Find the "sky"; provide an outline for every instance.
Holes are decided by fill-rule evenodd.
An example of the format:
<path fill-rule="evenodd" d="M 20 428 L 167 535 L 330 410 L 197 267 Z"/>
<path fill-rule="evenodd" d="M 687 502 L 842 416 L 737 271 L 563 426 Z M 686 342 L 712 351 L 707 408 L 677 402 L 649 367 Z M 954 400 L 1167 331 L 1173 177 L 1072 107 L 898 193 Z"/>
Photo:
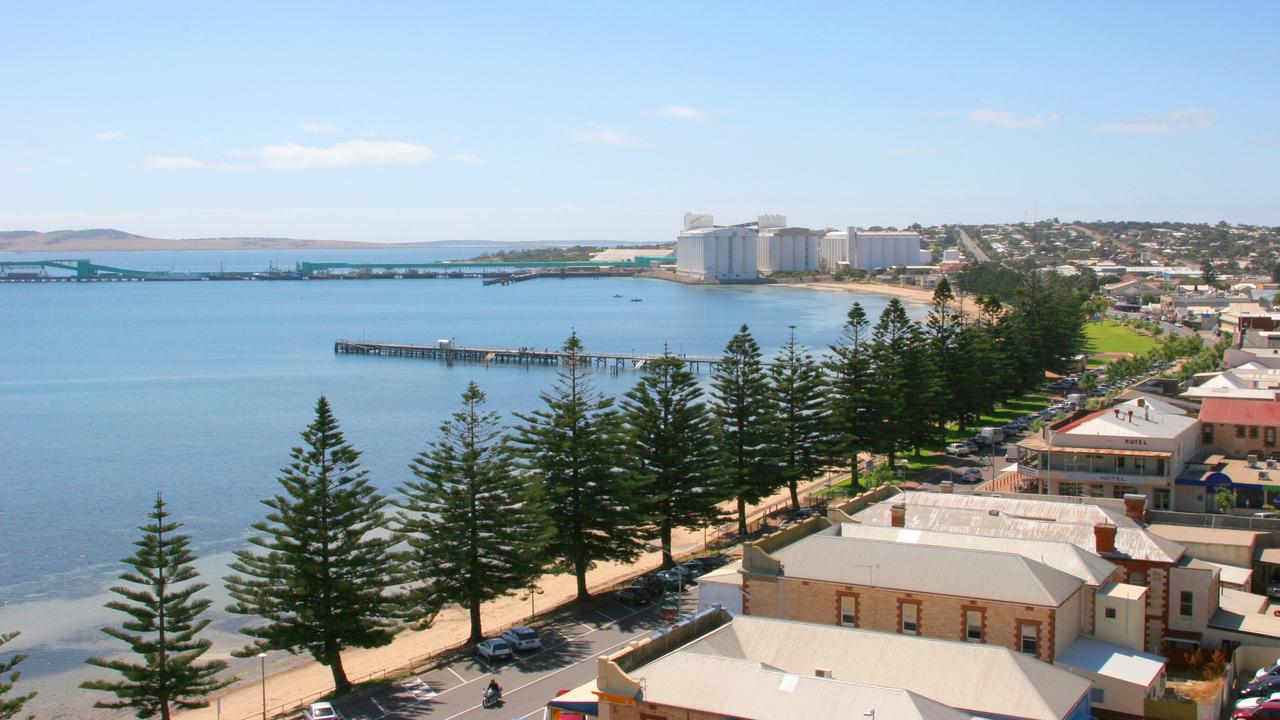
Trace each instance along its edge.
<path fill-rule="evenodd" d="M 1167 220 L 1280 224 L 1280 42 L 1280 2 L 891 3 L 663 2 L 77 3 L 1 1 L 0 6 L 0 230 L 111 227 L 154 237 L 264 236 L 395 242 L 456 239 L 653 241 L 674 239 L 684 210 L 711 213 L 725 225 L 779 212 L 795 225 L 822 227 L 1023 221 L 1040 218 Z"/>

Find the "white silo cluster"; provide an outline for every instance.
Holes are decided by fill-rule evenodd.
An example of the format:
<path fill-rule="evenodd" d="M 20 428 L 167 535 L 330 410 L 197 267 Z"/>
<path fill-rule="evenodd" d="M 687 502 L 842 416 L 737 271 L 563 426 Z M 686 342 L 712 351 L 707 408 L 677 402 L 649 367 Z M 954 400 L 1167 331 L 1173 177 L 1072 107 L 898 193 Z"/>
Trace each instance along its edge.
<path fill-rule="evenodd" d="M 922 237 L 914 232 L 884 231 L 862 231 L 850 226 L 847 231 L 823 230 L 787 226 L 784 215 L 760 215 L 756 221 L 730 226 L 717 226 L 709 214 L 685 213 L 683 230 L 677 238 L 677 273 L 700 280 L 749 280 L 779 272 L 831 272 L 843 268 L 874 270 L 901 265 L 930 264 L 930 251 L 921 247 Z"/>

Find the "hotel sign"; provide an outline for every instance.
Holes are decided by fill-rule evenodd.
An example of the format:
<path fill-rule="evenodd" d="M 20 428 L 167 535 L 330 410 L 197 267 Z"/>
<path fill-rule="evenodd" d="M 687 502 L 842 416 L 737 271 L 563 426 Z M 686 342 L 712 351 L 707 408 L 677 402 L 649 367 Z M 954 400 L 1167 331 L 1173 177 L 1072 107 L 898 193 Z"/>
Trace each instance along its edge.
<path fill-rule="evenodd" d="M 1128 445 L 1147 446 L 1148 442 L 1144 439 L 1132 438 L 1124 438 L 1124 444 Z"/>

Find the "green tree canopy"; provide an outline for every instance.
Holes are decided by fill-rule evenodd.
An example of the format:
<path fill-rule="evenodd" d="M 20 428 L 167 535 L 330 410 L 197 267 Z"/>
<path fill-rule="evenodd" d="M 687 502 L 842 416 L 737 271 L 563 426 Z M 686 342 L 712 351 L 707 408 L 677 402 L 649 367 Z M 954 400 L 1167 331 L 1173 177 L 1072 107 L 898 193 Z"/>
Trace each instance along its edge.
<path fill-rule="evenodd" d="M 484 410 L 485 395 L 473 380 L 462 393 L 462 408 L 440 426 L 439 437 L 409 465 L 418 480 L 407 482 L 401 491 L 405 497 L 398 517 L 399 529 L 411 547 L 406 558 L 410 577 L 419 583 L 408 594 L 409 606 L 416 617 L 429 618 L 445 604 L 456 603 L 470 612 L 470 641 L 483 639 L 481 607 L 484 602 L 531 587 L 543 572 L 548 531 L 545 510 L 537 483 L 527 483 L 513 471 L 511 455 L 502 437 L 498 413 Z"/>
<path fill-rule="evenodd" d="M 22 654 L 16 654 L 6 659 L 0 661 L 0 720 L 11 720 L 21 713 L 25 704 L 36 696 L 35 692 L 7 697 L 21 677 L 21 672 L 15 668 L 29 656 Z M 20 636 L 19 632 L 0 633 L 0 647 Z M 28 716 L 28 720 L 32 720 L 35 716 Z"/>
<path fill-rule="evenodd" d="M 513 446 L 526 478 L 541 485 L 550 516 L 556 519 L 546 551 L 562 568 L 575 574 L 578 599 L 589 598 L 586 576 L 589 569 L 601 561 L 633 562 L 643 548 L 640 530 L 643 523 L 634 473 L 627 472 L 621 421 L 612 398 L 601 393 L 591 380 L 590 364 L 583 355 L 583 346 L 575 332 L 565 342 L 557 383 L 550 393 L 541 393 L 542 408 L 517 416 L 522 423 L 513 435 Z"/>
<path fill-rule="evenodd" d="M 208 707 L 207 696 L 233 682 L 231 678 L 219 680 L 216 676 L 228 666 L 222 660 L 198 661 L 211 646 L 211 641 L 198 637 L 211 621 L 203 615 L 212 601 L 193 597 L 208 585 L 194 581 L 198 574 L 191 564 L 195 558 L 189 548 L 190 536 L 176 533 L 182 525 L 170 520 L 163 499 L 158 493 L 148 523 L 140 528 L 143 537 L 134 543 L 138 550 L 123 562 L 132 569 L 119 577 L 126 583 L 110 590 L 123 599 L 109 601 L 105 606 L 129 616 L 119 627 L 103 627 L 102 632 L 129 645 L 137 660 L 90 658 L 88 664 L 120 673 L 122 681 L 93 680 L 82 683 L 80 688 L 114 693 L 116 700 L 95 702 L 96 708 L 133 710 L 138 718 L 158 717 L 169 720 L 173 707 L 183 710 Z"/>
<path fill-rule="evenodd" d="M 780 462 L 777 439 L 778 425 L 760 347 L 744 324 L 725 346 L 722 358 L 713 371 L 711 386 L 714 410 L 720 426 L 720 449 L 726 472 L 725 480 L 737 506 L 736 510 L 740 536 L 747 533 L 746 508 L 770 495 L 781 483 Z"/>
<path fill-rule="evenodd" d="M 800 507 L 798 486 L 801 481 L 816 477 L 824 467 L 823 448 L 826 442 L 829 419 L 824 397 L 825 384 L 820 367 L 809 352 L 797 342 L 793 327 L 787 342 L 778 352 L 770 369 L 769 385 L 777 422 L 776 442 L 781 460 L 781 479 L 789 489 L 793 510 Z"/>
<path fill-rule="evenodd" d="M 839 341 L 830 347 L 831 353 L 825 364 L 828 385 L 827 404 L 830 424 L 828 434 L 829 454 L 847 459 L 854 485 L 858 484 L 859 466 L 859 453 L 873 450 L 872 444 L 879 420 L 874 401 L 870 322 L 860 303 L 854 302 L 849 311 Z"/>
<path fill-rule="evenodd" d="M 341 650 L 351 647 L 380 647 L 392 642 L 399 599 L 392 591 L 404 581 L 398 561 L 391 551 L 394 540 L 387 532 L 386 499 L 375 491 L 359 461 L 360 453 L 347 443 L 327 400 L 322 396 L 316 404 L 314 421 L 302 433 L 303 445 L 292 449 L 292 460 L 278 479 L 283 493 L 262 501 L 270 510 L 266 519 L 251 526 L 259 535 L 249 538 L 250 548 L 237 551 L 226 585 L 234 601 L 227 609 L 230 613 L 257 616 L 266 622 L 241 629 L 254 643 L 235 654 L 246 656 L 269 650 L 305 651 L 331 669 L 336 692 L 341 696 L 352 689 L 341 661 Z"/>
<path fill-rule="evenodd" d="M 672 533 L 675 528 L 698 529 L 718 522 L 724 517 L 716 504 L 728 498 L 721 475 L 712 416 L 702 399 L 703 394 L 694 375 L 680 358 L 664 353 L 663 357 L 648 363 L 644 377 L 624 396 L 623 415 L 627 436 L 627 453 L 633 458 L 638 485 L 645 498 L 646 515 L 660 540 L 665 567 L 674 564 Z"/>

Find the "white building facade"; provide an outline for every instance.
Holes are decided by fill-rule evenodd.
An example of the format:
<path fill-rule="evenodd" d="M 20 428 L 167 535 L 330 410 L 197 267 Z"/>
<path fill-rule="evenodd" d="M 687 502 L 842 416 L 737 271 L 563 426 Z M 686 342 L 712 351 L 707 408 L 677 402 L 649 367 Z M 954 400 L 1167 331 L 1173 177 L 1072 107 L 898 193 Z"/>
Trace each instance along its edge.
<path fill-rule="evenodd" d="M 765 275 L 777 272 L 813 272 L 819 269 L 820 242 L 823 232 L 799 227 L 787 227 L 785 216 L 772 215 L 758 217 L 757 262 L 757 271 Z"/>
<path fill-rule="evenodd" d="M 757 247 L 758 231 L 754 223 L 739 226 L 715 227 L 712 215 L 685 213 L 683 230 L 677 238 L 676 252 L 677 258 L 677 274 L 698 280 L 711 281 L 731 280 L 748 281 L 758 279 L 757 261 Z"/>
<path fill-rule="evenodd" d="M 922 238 L 918 233 L 912 232 L 878 231 L 861 231 L 851 227 L 848 231 L 849 242 L 848 261 L 850 267 L 870 271 L 902 265 L 930 264 L 930 256 L 921 247 Z"/>

